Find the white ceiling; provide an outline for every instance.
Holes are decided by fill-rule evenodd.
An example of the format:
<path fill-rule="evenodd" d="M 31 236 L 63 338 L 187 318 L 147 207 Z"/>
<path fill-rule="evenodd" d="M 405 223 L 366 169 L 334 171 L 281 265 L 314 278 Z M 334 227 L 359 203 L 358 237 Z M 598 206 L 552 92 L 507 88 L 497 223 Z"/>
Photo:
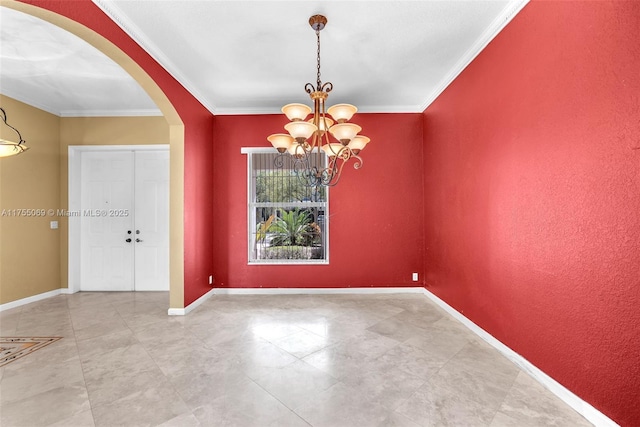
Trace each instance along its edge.
<path fill-rule="evenodd" d="M 38 18 L 4 7 L 0 7 L 0 93 L 59 116 L 161 115 L 158 108 L 142 88 L 117 64 L 85 41 L 62 29 Z"/>
<path fill-rule="evenodd" d="M 327 26 L 321 33 L 322 80 L 332 82 L 334 87 L 327 105 L 343 102 L 354 104 L 363 112 L 421 112 L 503 27 L 526 4 L 527 0 L 385 1 L 316 1 L 92 0 L 103 10 L 214 114 L 278 113 L 282 105 L 292 102 L 310 103 L 303 86 L 316 80 L 316 39 L 307 19 L 318 12 L 328 18 Z M 62 30 L 36 18 L 1 6 L 0 11 L 0 93 L 61 116 L 138 115 L 160 114 L 153 102 L 121 68 L 85 42 Z"/>

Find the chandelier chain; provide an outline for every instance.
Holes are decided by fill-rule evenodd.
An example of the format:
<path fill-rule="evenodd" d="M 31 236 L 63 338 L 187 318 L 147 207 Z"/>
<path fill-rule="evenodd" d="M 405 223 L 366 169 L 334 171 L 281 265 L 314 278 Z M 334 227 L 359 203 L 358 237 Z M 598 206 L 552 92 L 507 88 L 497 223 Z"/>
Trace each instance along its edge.
<path fill-rule="evenodd" d="M 320 29 L 316 29 L 317 43 L 317 90 L 320 91 L 322 86 L 321 81 L 320 60 Z"/>

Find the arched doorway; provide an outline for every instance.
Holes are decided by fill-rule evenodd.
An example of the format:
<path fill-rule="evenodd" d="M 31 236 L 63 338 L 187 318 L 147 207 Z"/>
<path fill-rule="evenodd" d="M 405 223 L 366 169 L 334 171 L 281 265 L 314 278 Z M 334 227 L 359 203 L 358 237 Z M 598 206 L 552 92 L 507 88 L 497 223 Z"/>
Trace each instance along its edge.
<path fill-rule="evenodd" d="M 179 309 L 184 308 L 184 128 L 184 124 L 169 99 L 154 80 L 132 59 L 113 43 L 90 29 L 68 18 L 47 10 L 17 1 L 2 1 L 1 5 L 39 18 L 66 30 L 89 43 L 114 61 L 133 77 L 149 95 L 161 111 L 169 126 L 170 158 L 170 254 L 170 308 Z M 65 257 L 71 242 L 67 241 L 67 236 L 61 236 L 61 251 Z M 67 274 L 67 282 L 73 291 L 73 285 L 69 280 L 72 275 L 71 270 Z M 66 169 L 62 174 L 67 174 Z"/>

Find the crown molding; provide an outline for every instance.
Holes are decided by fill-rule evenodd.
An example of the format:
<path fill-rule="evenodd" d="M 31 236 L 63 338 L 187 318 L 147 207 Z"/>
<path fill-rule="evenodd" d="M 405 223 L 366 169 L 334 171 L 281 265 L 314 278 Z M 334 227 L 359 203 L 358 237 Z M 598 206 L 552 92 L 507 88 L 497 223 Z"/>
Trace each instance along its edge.
<path fill-rule="evenodd" d="M 1 94 L 8 97 L 58 117 L 126 117 L 149 116 L 163 116 L 162 112 L 158 109 L 131 109 L 109 110 L 58 110 L 48 105 L 43 104 L 21 94 L 15 93 L 3 87 Z"/>
<path fill-rule="evenodd" d="M 2 87 L 0 94 L 16 100 L 20 102 L 54 115 L 60 117 L 60 111 L 48 105 L 43 104 L 39 102 L 21 94 L 14 92 L 10 89 L 7 90 L 7 87 Z"/>
<path fill-rule="evenodd" d="M 216 110 L 215 105 L 211 104 L 192 82 L 179 72 L 179 68 L 163 54 L 156 44 L 146 37 L 139 27 L 126 17 L 125 13 L 115 4 L 107 0 L 92 0 L 93 3 L 100 9 L 124 31 L 128 35 L 148 54 L 159 64 L 208 110 L 214 115 L 219 114 Z"/>
<path fill-rule="evenodd" d="M 163 116 L 162 112 L 158 109 L 130 109 L 125 110 L 65 110 L 60 112 L 59 116 L 62 117 L 127 117 L 150 116 Z"/>
<path fill-rule="evenodd" d="M 451 70 L 440 82 L 420 107 L 420 112 L 424 112 L 432 102 L 440 96 L 453 80 L 455 80 L 460 74 L 502 30 L 531 0 L 518 0 L 509 3 L 501 13 L 481 35 L 466 53 L 462 56 Z"/>
<path fill-rule="evenodd" d="M 425 110 L 419 105 L 413 105 L 409 106 L 358 106 L 358 113 L 421 113 Z M 282 112 L 279 108 L 263 107 L 256 108 L 217 108 L 215 115 L 257 115 L 282 114 Z"/>

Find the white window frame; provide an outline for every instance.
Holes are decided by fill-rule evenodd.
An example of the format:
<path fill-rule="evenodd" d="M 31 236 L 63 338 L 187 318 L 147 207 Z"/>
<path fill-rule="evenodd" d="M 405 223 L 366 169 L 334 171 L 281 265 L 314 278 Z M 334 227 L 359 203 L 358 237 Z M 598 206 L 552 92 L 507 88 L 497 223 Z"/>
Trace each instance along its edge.
<path fill-rule="evenodd" d="M 278 152 L 275 148 L 265 147 L 241 147 L 241 154 L 247 154 L 247 255 L 248 265 L 329 265 L 329 205 L 329 187 L 326 187 L 325 202 L 300 202 L 298 205 L 302 208 L 324 207 L 324 220 L 325 224 L 324 237 L 325 244 L 324 251 L 324 259 L 294 260 L 258 260 L 252 259 L 253 255 L 252 245 L 254 237 L 252 228 L 255 220 L 256 203 L 251 199 L 254 192 L 254 183 L 252 177 L 252 154 L 274 154 Z M 275 207 L 273 208 L 295 206 L 294 204 L 286 203 L 260 203 L 261 207 Z"/>

